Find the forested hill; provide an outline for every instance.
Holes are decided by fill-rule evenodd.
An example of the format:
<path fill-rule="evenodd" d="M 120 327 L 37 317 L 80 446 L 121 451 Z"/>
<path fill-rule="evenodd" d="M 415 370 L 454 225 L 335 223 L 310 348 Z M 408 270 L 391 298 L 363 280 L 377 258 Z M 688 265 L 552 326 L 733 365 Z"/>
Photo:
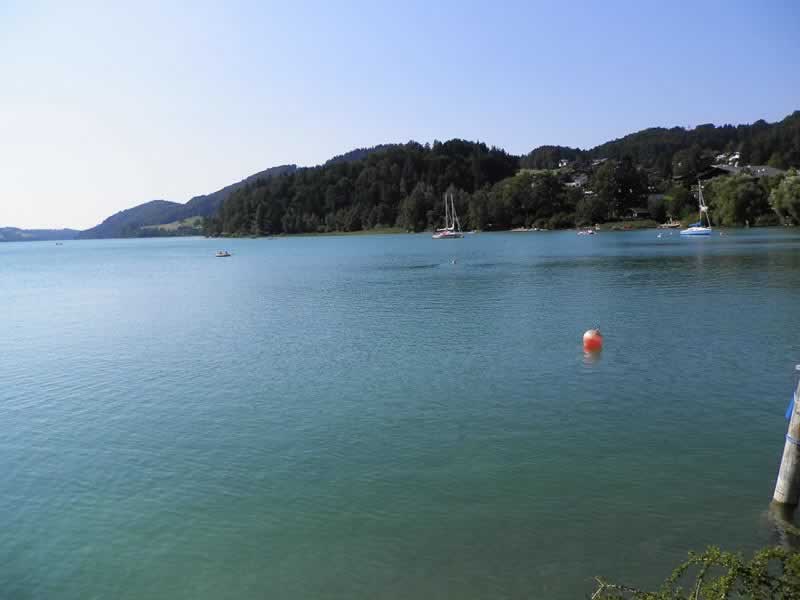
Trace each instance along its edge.
<path fill-rule="evenodd" d="M 178 222 L 193 217 L 210 217 L 217 213 L 225 199 L 238 189 L 257 181 L 264 181 L 273 176 L 291 173 L 296 169 L 296 165 L 284 165 L 264 170 L 210 194 L 195 197 L 184 204 L 162 200 L 153 200 L 119 212 L 107 218 L 100 224 L 79 234 L 81 239 L 145 236 L 157 235 L 158 231 L 148 227 L 149 226 Z"/>
<path fill-rule="evenodd" d="M 382 144 L 371 147 L 355 149 L 340 155 L 335 156 L 324 163 L 327 165 L 344 162 L 351 162 L 364 159 L 370 154 L 383 150 L 390 149 L 397 146 L 397 144 Z"/>
<path fill-rule="evenodd" d="M 692 129 L 678 128 L 649 128 L 600 145 L 588 150 L 558 146 L 541 146 L 522 158 L 521 163 L 524 168 L 541 169 L 556 169 L 560 160 L 622 159 L 627 156 L 637 165 L 654 171 L 664 177 L 673 176 L 673 164 L 693 155 L 700 155 L 704 151 L 719 153 L 740 152 L 740 162 L 746 164 L 767 165 L 783 169 L 800 165 L 800 111 L 796 111 L 778 123 L 768 123 L 761 119 L 750 125 L 724 125 L 702 124 Z"/>
<path fill-rule="evenodd" d="M 497 148 L 458 139 L 424 146 L 415 142 L 389 147 L 368 153 L 361 161 L 334 161 L 320 167 L 301 169 L 292 174 L 245 186 L 232 195 L 223 205 L 217 217 L 207 221 L 206 233 L 289 233 L 331 231 L 347 231 L 395 226 L 415 230 L 429 226 L 438 219 L 437 209 L 443 192 L 450 187 L 469 194 L 515 175 L 519 165 L 519 159 Z"/>
<path fill-rule="evenodd" d="M 800 167 L 800 110 L 777 123 L 756 122 L 751 125 L 702 125 L 690 130 L 679 128 L 652 128 L 585 150 L 560 146 L 543 146 L 520 158 L 484 144 L 456 139 L 424 145 L 417 143 L 357 150 L 318 166 L 268 180 L 249 183 L 231 195 L 215 217 L 206 220 L 205 232 L 210 235 L 253 235 L 287 233 L 345 231 L 391 227 L 418 231 L 442 224 L 442 196 L 447 189 L 453 191 L 457 211 L 466 229 L 504 229 L 529 226 L 555 228 L 622 219 L 635 214 L 650 213 L 653 218 L 691 218 L 695 205 L 690 187 L 698 178 L 721 172 L 710 167 L 721 160 L 734 170 L 748 164 L 767 165 L 781 169 Z M 777 205 L 771 201 L 773 191 L 781 181 L 780 171 L 744 168 L 732 178 L 734 184 L 710 181 L 707 196 L 724 225 L 800 220 L 792 205 L 794 178 L 786 182 Z"/>
<path fill-rule="evenodd" d="M 187 218 L 193 216 L 201 216 L 205 217 L 212 216 L 216 213 L 224 200 L 232 193 L 248 184 L 256 181 L 260 179 L 264 179 L 293 172 L 298 167 L 294 164 L 289 164 L 269 168 L 265 170 L 249 176 L 243 180 L 227 186 L 213 193 L 194 197 L 186 203 L 186 214 L 181 218 Z"/>

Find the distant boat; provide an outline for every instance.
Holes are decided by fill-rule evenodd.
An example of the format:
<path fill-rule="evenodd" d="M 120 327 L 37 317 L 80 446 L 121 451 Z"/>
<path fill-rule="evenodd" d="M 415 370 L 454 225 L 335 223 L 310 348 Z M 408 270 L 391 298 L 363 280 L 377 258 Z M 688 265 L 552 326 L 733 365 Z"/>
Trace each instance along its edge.
<path fill-rule="evenodd" d="M 699 221 L 690 225 L 687 229 L 681 230 L 680 234 L 684 236 L 707 236 L 711 235 L 712 231 L 710 220 L 708 213 L 708 206 L 705 204 L 702 192 L 702 185 L 698 180 L 698 199 L 700 215 Z M 703 226 L 703 218 L 704 214 L 707 226 Z"/>
<path fill-rule="evenodd" d="M 582 229 L 584 230 L 579 230 L 577 231 L 577 235 L 595 235 L 595 230 L 593 229 Z"/>
<path fill-rule="evenodd" d="M 445 208 L 445 227 L 436 230 L 432 236 L 433 239 L 454 239 L 463 238 L 463 233 L 461 229 L 460 223 L 455 210 L 454 201 L 452 193 L 447 193 L 444 198 Z"/>
<path fill-rule="evenodd" d="M 229 257 L 232 255 L 226 250 L 220 250 L 216 252 L 215 256 L 218 257 Z"/>
<path fill-rule="evenodd" d="M 673 221 L 672 217 L 670 217 L 669 221 L 665 223 L 659 224 L 658 227 L 660 229 L 671 229 L 678 228 L 682 227 L 680 222 Z"/>

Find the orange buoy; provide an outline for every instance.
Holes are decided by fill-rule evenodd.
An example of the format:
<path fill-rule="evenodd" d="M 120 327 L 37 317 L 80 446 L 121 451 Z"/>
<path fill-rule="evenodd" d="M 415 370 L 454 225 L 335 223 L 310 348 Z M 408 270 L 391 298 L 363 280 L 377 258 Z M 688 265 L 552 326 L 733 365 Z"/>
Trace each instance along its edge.
<path fill-rule="evenodd" d="M 603 341 L 602 335 L 598 329 L 590 329 L 583 334 L 583 347 L 586 352 L 595 352 L 602 349 Z"/>

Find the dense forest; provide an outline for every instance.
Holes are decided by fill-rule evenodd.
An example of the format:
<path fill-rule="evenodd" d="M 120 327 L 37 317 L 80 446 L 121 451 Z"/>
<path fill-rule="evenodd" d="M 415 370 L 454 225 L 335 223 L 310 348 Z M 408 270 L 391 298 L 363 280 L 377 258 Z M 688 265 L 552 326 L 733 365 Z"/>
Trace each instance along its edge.
<path fill-rule="evenodd" d="M 230 195 L 214 217 L 206 219 L 204 229 L 207 235 L 248 235 L 369 230 L 394 227 L 410 231 L 431 229 L 442 223 L 443 193 L 451 190 L 464 229 L 499 230 L 519 227 L 562 228 L 626 219 L 632 212 L 646 210 L 653 219 L 694 219 L 697 178 L 707 178 L 719 156 L 738 153 L 737 164 L 769 164 L 776 175 L 764 176 L 744 168 L 712 178 L 705 184 L 714 222 L 721 225 L 768 224 L 800 222 L 797 174 L 780 170 L 800 166 L 800 110 L 781 121 L 772 125 L 760 120 L 750 125 L 702 125 L 690 130 L 655 128 L 641 131 L 586 151 L 562 146 L 542 146 L 519 158 L 493 146 L 457 139 L 423 145 L 415 142 L 357 150 L 334 159 L 319 167 L 300 169 L 281 176 L 253 179 Z"/>

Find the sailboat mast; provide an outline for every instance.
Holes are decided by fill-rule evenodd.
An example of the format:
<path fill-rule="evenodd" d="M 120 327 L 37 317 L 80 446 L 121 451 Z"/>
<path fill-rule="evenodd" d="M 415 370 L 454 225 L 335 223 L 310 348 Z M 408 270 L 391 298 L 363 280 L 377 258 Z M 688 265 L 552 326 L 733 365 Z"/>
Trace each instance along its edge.
<path fill-rule="evenodd" d="M 708 208 L 705 203 L 702 191 L 702 184 L 698 178 L 698 197 L 700 213 L 700 222 L 702 227 L 702 217 L 704 213 L 705 215 L 708 228 L 711 227 L 710 218 L 708 214 Z"/>
<path fill-rule="evenodd" d="M 447 229 L 455 229 L 455 213 L 453 210 L 453 194 L 447 193 L 447 205 L 450 210 L 450 219 L 447 223 Z"/>

